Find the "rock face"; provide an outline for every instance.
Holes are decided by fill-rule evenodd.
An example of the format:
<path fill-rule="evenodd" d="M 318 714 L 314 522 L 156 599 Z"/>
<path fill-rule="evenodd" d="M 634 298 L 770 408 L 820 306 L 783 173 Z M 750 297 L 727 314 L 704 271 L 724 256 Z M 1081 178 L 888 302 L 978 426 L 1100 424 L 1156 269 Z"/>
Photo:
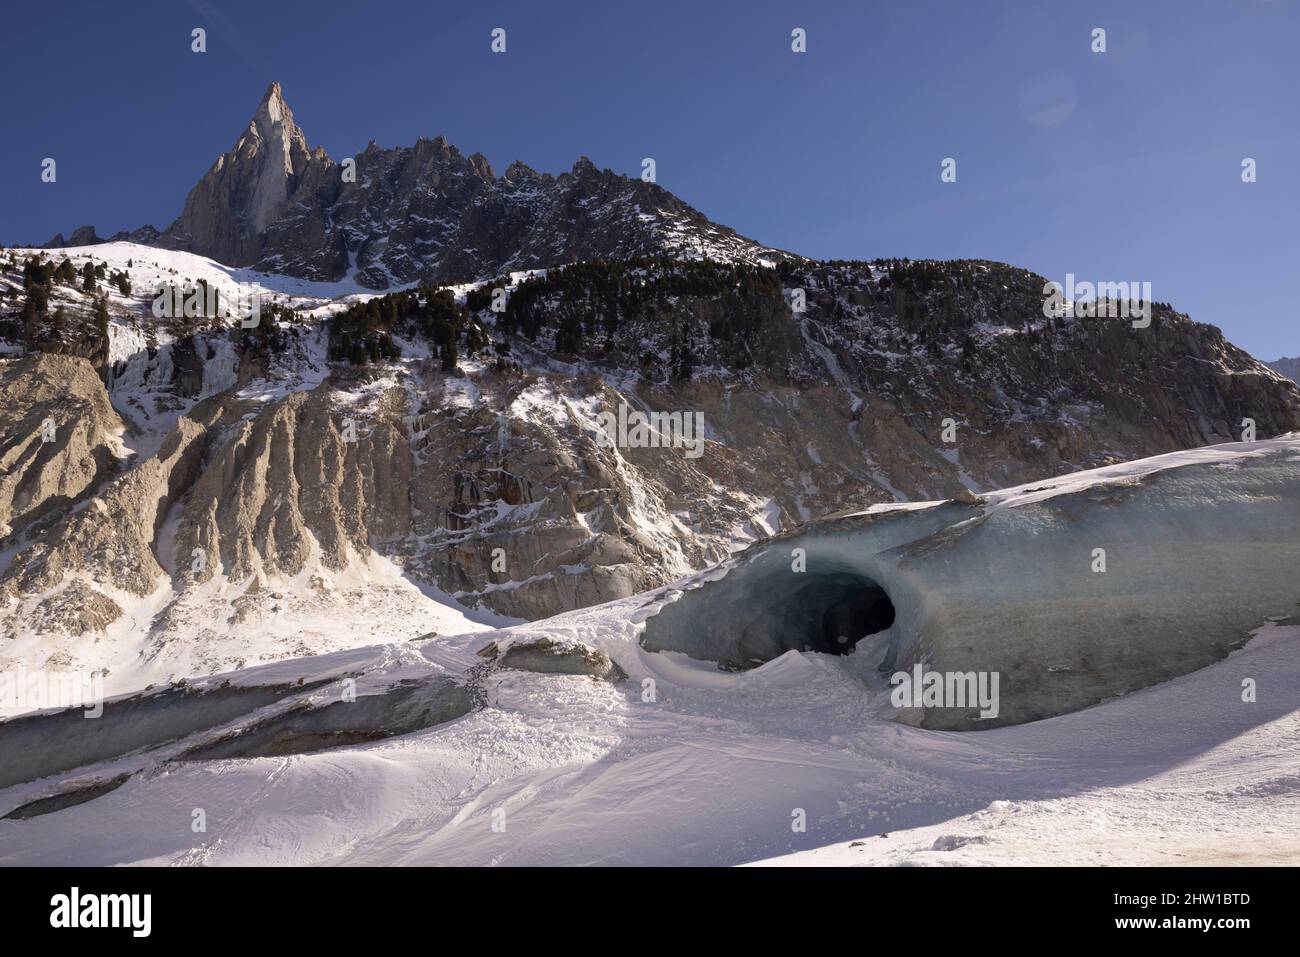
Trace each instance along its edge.
<path fill-rule="evenodd" d="M 0 390 L 6 413 L 0 425 L 0 542 L 46 517 L 62 513 L 80 502 L 117 467 L 113 446 L 123 425 L 89 362 L 83 359 L 50 355 L 36 355 L 14 360 L 0 360 Z"/>
<path fill-rule="evenodd" d="M 982 488 L 1007 486 L 1074 469 L 1095 467 L 1157 453 L 1241 439 L 1244 419 L 1269 424 L 1256 432 L 1262 438 L 1300 427 L 1300 392 L 1225 339 L 1221 331 L 1157 303 L 1149 329 L 1136 329 L 1124 319 L 1044 320 L 1040 311 L 1042 278 L 1008 266 L 978 262 L 952 266 L 943 282 L 916 281 L 915 267 L 894 268 L 872 281 L 850 267 L 824 270 L 834 295 L 815 289 L 802 324 L 813 355 L 826 346 L 863 404 L 859 417 L 868 447 L 911 451 L 918 462 L 937 452 Z M 938 497 L 920 485 L 896 485 L 911 499 Z M 945 418 L 956 426 L 946 442 L 941 425 Z"/>
<path fill-rule="evenodd" d="M 18 613 L 7 621 L 8 630 L 31 625 L 38 631 L 61 631 L 72 635 L 101 630 L 120 616 L 121 608 L 94 586 L 104 586 L 117 592 L 143 598 L 156 590 L 166 575 L 161 561 L 170 562 L 170 556 L 163 556 L 159 534 L 167 512 L 196 477 L 213 418 L 184 417 L 155 456 L 102 485 L 86 507 L 64 515 L 61 522 L 32 537 L 0 577 L 0 599 L 18 604 Z M 32 607 L 34 596 L 43 596 L 40 604 Z"/>
<path fill-rule="evenodd" d="M 322 148 L 312 150 L 283 98 L 279 83 L 273 83 L 232 151 L 222 155 L 187 197 L 182 213 L 160 237 L 161 246 L 204 254 L 224 263 L 315 280 L 339 280 L 353 270 L 358 283 L 376 290 L 413 282 L 461 282 L 585 259 L 669 254 L 751 262 L 783 256 L 714 223 L 658 185 L 600 170 L 584 157 L 558 178 L 515 162 L 499 178 L 479 153 L 466 157 L 442 138 L 421 139 L 412 147 L 383 149 L 372 142 L 354 158 L 355 170 L 328 157 Z"/>
<path fill-rule="evenodd" d="M 412 451 L 394 418 L 381 419 L 358 442 L 346 443 L 339 427 L 342 416 L 333 409 L 327 388 L 310 393 L 298 392 L 249 420 L 241 420 L 226 431 L 224 444 L 209 456 L 202 473 L 189 492 L 176 539 L 178 554 L 193 556 L 196 550 L 206 553 L 205 570 L 195 575 L 199 582 L 219 572 L 239 581 L 254 576 L 296 575 L 315 551 L 326 568 L 343 569 L 352 553 L 367 554 L 372 542 L 407 533 L 410 527 Z"/>
<path fill-rule="evenodd" d="M 270 85 L 249 124 L 230 152 L 220 156 L 187 198 L 181 215 L 163 234 L 163 245 L 194 251 L 232 265 L 246 265 L 259 260 L 265 232 L 287 200 L 298 191 L 299 185 L 320 185 L 333 166 L 322 150 L 312 153 L 281 94 L 279 83 Z"/>

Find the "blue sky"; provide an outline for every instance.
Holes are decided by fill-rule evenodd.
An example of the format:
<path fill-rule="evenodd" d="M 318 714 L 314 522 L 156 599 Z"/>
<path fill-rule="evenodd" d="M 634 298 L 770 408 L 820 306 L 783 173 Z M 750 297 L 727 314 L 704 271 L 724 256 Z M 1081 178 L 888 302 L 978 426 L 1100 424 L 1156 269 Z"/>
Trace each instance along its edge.
<path fill-rule="evenodd" d="M 483 152 L 499 172 L 515 158 L 550 173 L 568 169 L 579 155 L 634 176 L 644 156 L 655 157 L 659 182 L 712 217 L 762 242 L 821 258 L 987 258 L 1022 265 L 1053 279 L 1151 281 L 1154 296 L 1217 326 L 1260 358 L 1300 354 L 1300 327 L 1292 303 L 1300 256 L 1300 8 L 1295 0 L 1150 0 L 1119 2 L 937 0 L 812 2 L 476 3 L 172 2 L 10 4 L 0 39 L 0 98 L 8 131 L 0 151 L 0 241 L 36 243 L 89 222 L 103 235 L 149 222 L 162 229 L 176 216 L 190 187 L 241 132 L 269 81 L 277 79 L 309 140 L 341 159 L 372 140 L 390 147 L 441 133 L 466 153 Z M 208 53 L 190 52 L 190 30 L 207 28 Z M 40 162 L 58 159 L 58 183 L 40 183 Z M 792 28 L 807 29 L 808 53 L 790 52 Z M 507 30 L 507 53 L 490 53 L 490 30 Z M 1107 29 L 1107 53 L 1089 51 L 1092 28 Z M 1241 183 L 1242 158 L 1258 161 L 1258 183 Z M 944 157 L 957 159 L 957 183 L 939 181 Z"/>

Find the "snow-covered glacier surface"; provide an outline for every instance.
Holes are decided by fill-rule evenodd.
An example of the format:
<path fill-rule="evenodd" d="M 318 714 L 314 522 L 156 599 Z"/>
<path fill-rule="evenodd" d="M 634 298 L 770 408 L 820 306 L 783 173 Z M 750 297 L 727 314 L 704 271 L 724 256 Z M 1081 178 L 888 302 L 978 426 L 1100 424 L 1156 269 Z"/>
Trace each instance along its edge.
<path fill-rule="evenodd" d="M 724 566 L 663 590 L 565 614 L 546 621 L 292 660 L 192 683 L 184 694 L 106 706 L 105 715 L 144 713 L 139 729 L 53 714 L 0 724 L 0 754 L 83 733 L 85 750 L 66 746 L 0 788 L 0 864 L 739 864 L 1300 863 L 1300 629 L 1292 587 L 1300 437 L 1204 449 L 990 494 L 978 506 L 948 503 L 833 518 L 797 535 L 753 547 Z M 897 721 L 879 667 L 1008 667 L 1003 714 L 1019 691 L 1013 679 L 1038 667 L 1064 698 L 1050 707 L 1070 713 L 1004 728 L 986 722 L 957 735 Z M 495 665 L 525 643 L 609 657 L 616 677 L 536 672 Z M 758 574 L 778 556 L 787 574 L 858 581 L 867 597 L 833 597 L 831 586 L 780 607 L 777 571 L 764 587 Z M 770 599 L 775 614 L 792 606 L 818 627 L 804 623 L 807 652 L 752 613 Z M 1083 624 L 1045 607 L 1062 596 L 1109 624 L 1089 633 L 1099 649 L 1079 663 Z M 1129 668 L 1150 686 L 1085 708 L 1110 668 Z M 840 647 L 839 630 L 893 620 L 866 640 Z M 946 630 L 951 615 L 998 618 L 964 633 Z M 804 548 L 807 571 L 790 573 L 793 548 Z M 1106 572 L 1092 572 L 1094 548 L 1106 548 Z M 1134 620 L 1087 610 L 1107 601 Z M 663 636 L 678 635 L 679 649 L 653 650 Z M 688 625 L 713 644 L 687 645 Z"/>

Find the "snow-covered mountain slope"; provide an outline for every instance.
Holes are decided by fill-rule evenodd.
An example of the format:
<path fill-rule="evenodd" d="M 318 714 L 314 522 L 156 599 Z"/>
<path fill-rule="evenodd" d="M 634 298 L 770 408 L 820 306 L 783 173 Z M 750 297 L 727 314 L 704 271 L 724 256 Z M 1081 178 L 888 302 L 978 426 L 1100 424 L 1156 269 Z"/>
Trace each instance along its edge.
<path fill-rule="evenodd" d="M 633 406 L 670 399 L 721 420 L 754 417 L 764 428 L 811 435 L 782 465 L 790 490 L 779 504 L 794 518 L 845 505 L 815 491 L 859 478 L 856 468 L 836 475 L 840 462 L 865 459 L 875 486 L 889 497 L 915 499 L 947 494 L 951 485 L 986 488 L 1239 437 L 1247 418 L 1262 437 L 1300 427 L 1300 389 L 1225 341 L 1221 333 L 1157 304 L 1151 327 L 1137 330 L 1122 320 L 1046 321 L 1041 317 L 1040 276 L 991 262 L 816 264 L 743 272 L 717 266 L 580 265 L 560 271 L 516 271 L 498 281 L 509 300 L 504 314 L 465 300 L 482 282 L 446 287 L 468 313 L 458 332 L 460 357 L 469 358 L 471 326 L 485 334 L 479 357 L 502 347 L 523 370 L 574 380 L 597 375 L 614 387 L 662 393 L 631 399 Z M 200 255 L 118 242 L 57 250 L 45 259 L 51 269 L 66 258 L 75 274 L 92 265 L 102 276 L 90 294 L 78 282 L 50 284 L 46 313 L 29 320 L 0 304 L 0 355 L 38 350 L 85 357 L 105 372 L 111 391 L 143 387 L 157 396 L 120 396 L 118 412 L 151 419 L 159 403 L 175 411 L 232 383 L 278 372 L 225 322 L 154 319 L 151 300 L 163 285 L 206 283 L 228 304 L 258 299 L 264 312 L 261 330 L 311 325 L 376 296 L 353 282 L 314 282 L 226 266 Z M 45 250 L 0 251 L 0 303 L 25 299 L 23 262 Z M 407 339 L 412 359 L 432 345 L 402 315 L 370 323 Z M 109 328 L 101 334 L 90 317 L 94 301 L 104 298 Z M 301 357 L 310 366 L 301 381 L 315 385 L 328 371 L 312 357 Z M 835 437 L 816 434 L 829 412 Z M 125 291 L 106 277 L 120 273 L 129 280 Z M 807 302 L 803 313 L 790 309 L 796 293 Z M 62 330 L 51 316 L 63 309 Z"/>
<path fill-rule="evenodd" d="M 711 663 L 643 647 L 645 627 L 677 592 L 667 589 L 519 626 L 286 661 L 193 684 L 189 691 L 108 703 L 98 736 L 66 735 L 61 714 L 0 724 L 0 747 L 29 757 L 1 786 L 0 853 L 2 863 L 157 864 L 738 864 L 808 851 L 794 863 L 1300 863 L 1300 749 L 1300 627 L 1262 620 L 1249 644 L 1202 670 L 1074 713 L 1014 727 L 956 733 L 930 731 L 901 722 L 872 659 L 791 650 L 749 671 L 720 671 Z M 1300 485 L 1300 435 L 1267 446 L 1223 448 L 1131 464 L 1123 475 L 1159 483 L 1172 473 L 1210 468 L 1251 470 L 1261 462 L 1288 456 Z M 1066 488 L 1013 490 L 990 501 L 994 513 L 1032 510 L 1042 495 L 1058 500 L 1114 488 L 1111 474 L 1074 477 Z M 1153 505 L 1129 499 L 1112 507 L 1136 513 Z M 195 808 L 203 810 L 207 830 L 192 829 Z M 1216 508 L 1215 494 L 1206 487 L 1204 509 Z M 545 646 L 555 654 L 511 655 Z M 734 563 L 702 577 L 734 574 Z M 1054 532 L 1024 528 L 1025 538 Z"/>
<path fill-rule="evenodd" d="M 1034 317 L 1033 276 L 990 263 L 784 265 L 776 270 L 677 262 L 589 263 L 508 277 L 504 313 L 490 308 L 493 286 L 424 287 L 379 297 L 348 284 L 317 284 L 230 268 L 190 254 L 117 242 L 68 250 L 37 264 L 27 250 L 0 254 L 0 280 L 21 313 L 2 313 L 4 403 L 23 412 L 0 423 L 0 454 L 8 455 L 0 511 L 11 526 L 0 546 L 0 632 L 27 666 L 106 669 L 116 690 L 342 646 L 313 620 L 358 599 L 311 585 L 317 579 L 365 580 L 374 568 L 455 604 L 453 622 L 394 629 L 393 636 L 545 616 L 647 591 L 719 560 L 756 539 L 826 514 L 905 499 L 970 498 L 970 491 L 1040 479 L 1098 464 L 1227 439 L 1248 415 L 1263 436 L 1300 428 L 1300 391 L 1204 327 L 1160 308 L 1145 331 L 1121 322 L 1047 324 Z M 247 330 L 231 317 L 154 317 L 150 306 L 158 285 L 204 281 L 226 301 L 263 297 L 261 323 Z M 699 425 L 699 455 L 672 443 L 605 442 L 602 424 L 630 413 L 686 416 Z M 308 584 L 301 609 L 277 598 L 294 582 Z M 90 267 L 91 288 L 51 276 Z M 47 310 L 27 316 L 38 278 Z M 791 311 L 797 289 L 806 293 L 806 311 Z M 250 643 L 250 621 L 270 624 Z"/>

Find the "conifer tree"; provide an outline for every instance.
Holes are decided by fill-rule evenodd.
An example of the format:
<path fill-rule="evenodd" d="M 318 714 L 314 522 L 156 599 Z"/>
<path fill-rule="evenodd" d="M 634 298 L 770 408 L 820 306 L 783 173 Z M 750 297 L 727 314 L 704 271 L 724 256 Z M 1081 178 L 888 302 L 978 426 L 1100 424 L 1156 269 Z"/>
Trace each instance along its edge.
<path fill-rule="evenodd" d="M 96 300 L 93 314 L 96 330 L 101 341 L 107 342 L 109 334 L 110 315 L 108 309 L 106 295 L 101 295 Z"/>

